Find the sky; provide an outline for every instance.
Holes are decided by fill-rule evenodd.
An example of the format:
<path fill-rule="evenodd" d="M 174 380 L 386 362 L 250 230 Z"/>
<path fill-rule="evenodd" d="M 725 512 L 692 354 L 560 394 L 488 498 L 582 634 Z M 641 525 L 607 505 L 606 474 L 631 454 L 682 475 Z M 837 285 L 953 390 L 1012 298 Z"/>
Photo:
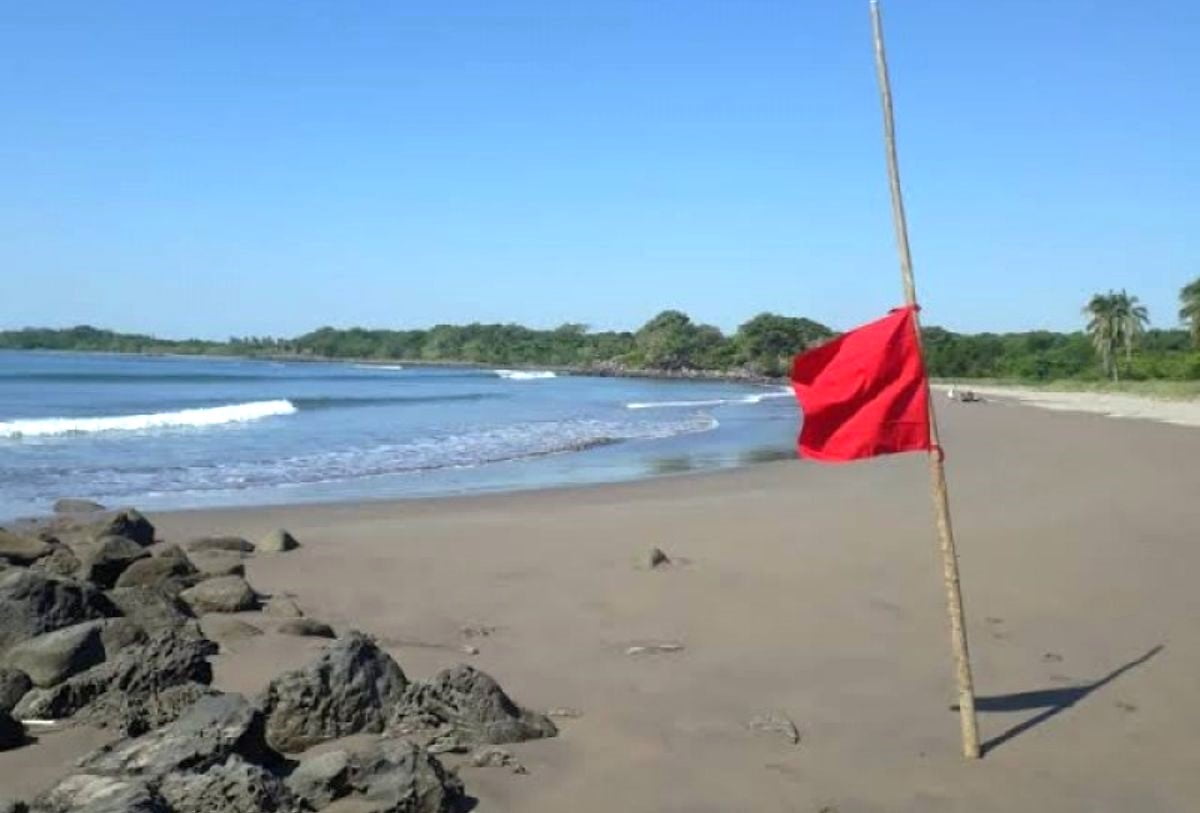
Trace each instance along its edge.
<path fill-rule="evenodd" d="M 322 325 L 402 328 L 477 321 L 631 329 L 668 307 L 729 331 L 761 310 L 807 316 L 842 329 L 870 320 L 901 301 L 866 0 L 351 2 L 89 2 L 3 3 L 0 21 L 0 327 L 92 325 L 164 336 L 295 335 Z M 1178 290 L 1200 272 L 1200 5 L 1175 1 L 1081 0 L 883 0 L 900 154 L 916 276 L 926 322 L 969 332 L 1079 328 L 1081 307 L 1093 292 L 1125 287 L 1148 305 L 1154 326 L 1175 327 Z"/>

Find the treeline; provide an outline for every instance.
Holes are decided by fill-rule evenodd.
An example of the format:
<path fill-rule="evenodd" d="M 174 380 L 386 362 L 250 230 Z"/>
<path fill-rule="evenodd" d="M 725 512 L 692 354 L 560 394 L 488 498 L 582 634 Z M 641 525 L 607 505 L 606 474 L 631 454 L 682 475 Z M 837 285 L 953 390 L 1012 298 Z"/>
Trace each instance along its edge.
<path fill-rule="evenodd" d="M 804 318 L 761 313 L 727 336 L 714 326 L 696 323 L 680 311 L 664 311 L 635 331 L 590 331 L 582 324 L 566 324 L 551 330 L 537 330 L 510 324 L 441 325 L 419 330 L 319 329 L 295 338 L 237 337 L 224 342 L 194 340 L 174 341 L 83 326 L 63 330 L 35 329 L 0 331 L 0 348 L 145 353 L 162 353 L 468 363 L 502 366 L 543 366 L 613 372 L 645 370 L 674 372 L 703 371 L 766 376 L 785 376 L 793 354 L 836 335 L 827 325 Z M 932 376 L 952 378 L 987 378 L 1044 381 L 1064 379 L 1101 379 L 1114 370 L 1113 352 L 1120 356 L 1121 376 L 1130 379 L 1200 379 L 1200 354 L 1187 330 L 1142 330 L 1126 351 L 1105 350 L 1095 331 L 1067 333 L 1047 332 L 962 334 L 931 326 L 923 331 L 928 366 Z"/>

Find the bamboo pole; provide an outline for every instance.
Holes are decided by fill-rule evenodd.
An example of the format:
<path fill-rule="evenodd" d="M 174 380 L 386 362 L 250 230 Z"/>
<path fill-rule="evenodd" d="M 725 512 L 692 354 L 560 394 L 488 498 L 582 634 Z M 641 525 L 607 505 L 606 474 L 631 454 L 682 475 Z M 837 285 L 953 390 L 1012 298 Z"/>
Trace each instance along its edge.
<path fill-rule="evenodd" d="M 936 420 L 931 398 L 929 399 L 930 436 L 934 449 L 929 455 L 932 494 L 939 540 L 958 691 L 963 753 L 968 758 L 978 758 L 981 754 L 977 728 L 973 684 L 965 626 L 956 550 L 950 514 L 947 487 Z M 905 299 L 908 305 L 915 305 L 917 301 L 896 149 L 891 91 L 885 51 L 879 0 L 870 1 L 877 78 L 881 96 L 885 143 L 893 220 L 899 256 Z M 914 312 L 913 321 L 918 347 L 922 347 L 918 317 Z"/>

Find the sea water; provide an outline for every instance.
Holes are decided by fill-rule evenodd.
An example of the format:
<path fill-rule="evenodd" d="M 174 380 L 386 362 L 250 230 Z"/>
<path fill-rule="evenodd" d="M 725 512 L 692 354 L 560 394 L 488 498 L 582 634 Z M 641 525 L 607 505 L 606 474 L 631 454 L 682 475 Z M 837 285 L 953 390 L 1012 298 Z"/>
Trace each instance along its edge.
<path fill-rule="evenodd" d="M 46 512 L 55 498 L 69 496 L 156 509 L 440 495 L 610 481 L 737 465 L 788 456 L 800 417 L 786 389 L 734 383 L 575 376 L 548 371 L 209 358 L 0 351 L 0 519 Z"/>

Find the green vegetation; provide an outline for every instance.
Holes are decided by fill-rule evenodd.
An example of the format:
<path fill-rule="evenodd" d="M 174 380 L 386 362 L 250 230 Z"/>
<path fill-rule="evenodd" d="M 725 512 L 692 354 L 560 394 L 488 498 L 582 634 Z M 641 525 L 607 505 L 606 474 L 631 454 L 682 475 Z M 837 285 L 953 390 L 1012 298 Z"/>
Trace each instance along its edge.
<path fill-rule="evenodd" d="M 769 377 L 785 376 L 793 354 L 836 335 L 830 328 L 809 319 L 764 313 L 752 318 L 727 337 L 717 327 L 697 323 L 680 311 L 667 309 L 633 332 L 592 332 L 585 325 L 569 323 L 549 331 L 508 324 L 441 325 L 417 330 L 320 329 L 295 338 L 243 337 L 220 342 L 194 340 L 173 341 L 82 327 L 60 330 L 36 329 L 0 331 L 0 348 L 321 358 L 523 366 L 532 365 L 616 373 L 646 371 L 686 374 L 693 371 Z M 936 326 L 923 329 L 927 367 L 935 378 L 1017 381 L 1030 383 L 1069 382 L 1095 389 L 1107 382 L 1200 382 L 1200 279 L 1181 290 L 1181 316 L 1191 329 L 1148 329 L 1147 310 L 1125 291 L 1095 295 L 1084 310 L 1089 319 L 1085 331 L 960 334 Z M 1187 386 L 1165 386 L 1164 393 L 1191 393 Z"/>

